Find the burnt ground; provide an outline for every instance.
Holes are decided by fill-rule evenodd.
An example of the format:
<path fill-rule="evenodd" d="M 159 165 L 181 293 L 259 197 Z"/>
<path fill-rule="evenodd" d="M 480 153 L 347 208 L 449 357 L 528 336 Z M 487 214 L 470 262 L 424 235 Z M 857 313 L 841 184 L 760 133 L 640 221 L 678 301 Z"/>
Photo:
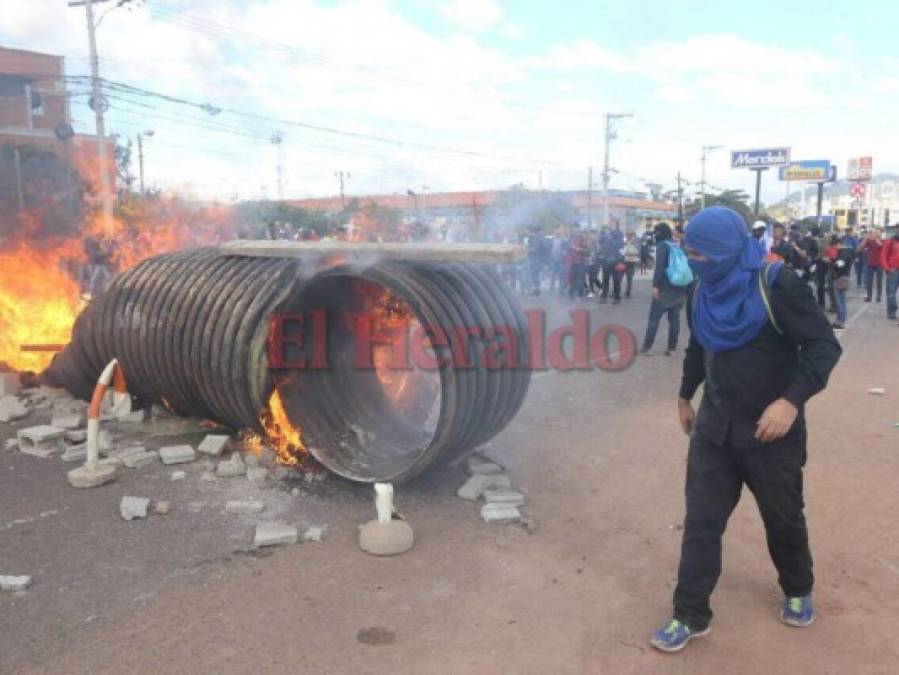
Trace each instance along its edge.
<path fill-rule="evenodd" d="M 883 306 L 850 303 L 851 328 L 842 335 L 845 353 L 828 390 L 809 405 L 810 447 L 806 474 L 807 512 L 816 564 L 818 620 L 809 630 L 790 629 L 776 620 L 779 592 L 753 500 L 746 495 L 734 514 L 725 541 L 725 570 L 714 598 L 714 631 L 679 655 L 661 655 L 647 646 L 647 634 L 667 617 L 680 545 L 686 441 L 674 416 L 680 359 L 642 358 L 624 373 L 554 372 L 537 376 L 521 414 L 485 451 L 507 467 L 514 483 L 528 494 L 526 512 L 538 525 L 533 535 L 516 525 L 485 526 L 476 506 L 453 495 L 465 477 L 460 469 L 443 469 L 397 490 L 397 505 L 416 530 L 414 551 L 392 560 L 365 556 L 356 545 L 357 526 L 374 516 L 370 489 L 334 479 L 310 485 L 293 479 L 261 490 L 242 478 L 203 483 L 201 462 L 186 466 L 186 481 L 171 482 L 172 467 L 121 468 L 115 484 L 81 492 L 67 487 L 64 474 L 72 465 L 0 450 L 0 574 L 31 574 L 35 581 L 26 593 L 0 593 L 0 672 L 5 673 L 565 673 L 894 673 L 899 650 L 895 637 L 899 605 L 899 533 L 896 514 L 899 461 L 899 370 L 894 363 L 899 327 L 885 320 Z M 257 551 L 250 549 L 254 522 L 262 518 L 327 527 L 325 541 Z M 596 319 L 624 324 L 643 335 L 649 287 L 644 279 L 629 305 L 591 309 Z M 119 518 L 118 501 L 125 494 L 172 500 L 172 513 L 129 523 Z M 231 516 L 222 512 L 225 500 L 263 497 L 269 510 L 261 516 Z M 37 415 L 0 430 L 1 438 L 12 437 L 15 428 L 44 421 Z M 865 393 L 874 385 L 886 388 L 884 397 Z M 558 315 L 573 305 L 553 300 Z"/>

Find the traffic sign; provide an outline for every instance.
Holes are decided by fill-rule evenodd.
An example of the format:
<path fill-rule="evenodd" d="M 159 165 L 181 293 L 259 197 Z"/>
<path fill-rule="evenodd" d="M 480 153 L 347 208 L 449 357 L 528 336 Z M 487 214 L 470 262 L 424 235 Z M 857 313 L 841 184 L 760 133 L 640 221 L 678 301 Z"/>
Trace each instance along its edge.
<path fill-rule="evenodd" d="M 747 150 L 731 151 L 731 168 L 739 168 L 756 169 L 789 164 L 790 160 L 790 147 L 781 147 L 779 148 L 770 148 Z"/>
<path fill-rule="evenodd" d="M 785 166 L 780 167 L 779 172 L 779 177 L 781 181 L 827 181 L 831 171 L 831 165 L 829 160 L 803 160 L 801 161 L 795 161 Z"/>
<path fill-rule="evenodd" d="M 857 199 L 864 199 L 866 192 L 866 187 L 864 183 L 855 183 L 850 187 L 850 192 L 851 196 Z"/>
<path fill-rule="evenodd" d="M 847 179 L 851 181 L 868 181 L 872 179 L 873 175 L 873 162 L 872 157 L 861 157 L 857 158 L 850 158 L 848 168 Z"/>

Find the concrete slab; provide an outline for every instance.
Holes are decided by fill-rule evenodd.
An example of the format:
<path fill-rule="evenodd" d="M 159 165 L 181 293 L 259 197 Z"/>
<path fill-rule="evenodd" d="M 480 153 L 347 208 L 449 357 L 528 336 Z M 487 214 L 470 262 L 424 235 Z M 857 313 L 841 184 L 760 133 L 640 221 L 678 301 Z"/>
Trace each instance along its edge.
<path fill-rule="evenodd" d="M 78 444 L 86 442 L 87 434 L 86 430 L 68 430 L 65 435 L 66 441 Z"/>
<path fill-rule="evenodd" d="M 65 430 L 48 425 L 41 425 L 19 430 L 17 434 L 20 449 L 22 453 L 42 458 L 46 458 L 58 453 L 64 452 L 66 448 L 65 439 Z"/>
<path fill-rule="evenodd" d="M 498 475 L 504 472 L 503 467 L 496 463 L 482 456 L 477 455 L 473 455 L 466 460 L 468 474 L 473 475 L 477 474 L 484 475 Z"/>
<path fill-rule="evenodd" d="M 159 460 L 159 455 L 157 451 L 148 451 L 143 448 L 135 448 L 133 452 L 124 453 L 117 456 L 125 467 L 131 469 L 136 469 L 154 463 Z"/>
<path fill-rule="evenodd" d="M 507 476 L 503 475 L 490 475 L 474 474 L 458 489 L 457 496 L 472 501 L 477 501 L 483 494 L 485 490 L 492 488 L 511 488 L 511 482 Z"/>
<path fill-rule="evenodd" d="M 481 508 L 481 516 L 485 523 L 490 524 L 501 524 L 505 523 L 516 522 L 520 520 L 521 514 L 517 507 L 506 504 L 487 503 Z"/>
<path fill-rule="evenodd" d="M 524 258 L 527 252 L 522 246 L 510 244 L 460 243 L 453 244 L 439 243 L 372 243 L 366 242 L 352 243 L 335 241 L 327 242 L 306 242 L 255 240 L 237 240 L 223 244 L 218 247 L 220 255 L 231 257 L 306 258 L 325 258 L 338 256 L 348 261 L 382 260 L 424 262 L 470 262 L 491 263 L 514 262 Z"/>
<path fill-rule="evenodd" d="M 121 498 L 120 507 L 120 511 L 122 518 L 128 521 L 140 518 L 145 518 L 151 502 L 150 498 L 146 498 L 127 496 Z"/>
<path fill-rule="evenodd" d="M 26 575 L 0 575 L 0 591 L 4 591 L 17 592 L 26 590 L 30 585 L 33 577 Z"/>
<path fill-rule="evenodd" d="M 86 418 L 82 415 L 74 415 L 56 416 L 54 415 L 51 420 L 51 426 L 61 429 L 68 430 L 75 430 L 83 428 L 86 424 Z"/>
<path fill-rule="evenodd" d="M 295 544 L 298 540 L 298 531 L 296 527 L 277 522 L 259 523 L 256 528 L 253 542 L 255 547 L 260 547 L 283 544 Z"/>
<path fill-rule="evenodd" d="M 172 446 L 164 447 L 159 449 L 159 457 L 163 464 L 170 465 L 195 461 L 197 457 L 195 450 L 190 445 L 180 445 L 178 446 Z"/>
<path fill-rule="evenodd" d="M 3 396 L 0 400 L 0 422 L 7 423 L 26 417 L 30 413 L 30 409 L 24 402 L 13 396 Z"/>
<path fill-rule="evenodd" d="M 325 528 L 324 527 L 312 526 L 305 531 L 302 538 L 304 542 L 319 542 L 323 541 Z"/>
<path fill-rule="evenodd" d="M 225 510 L 228 514 L 239 515 L 244 515 L 260 513 L 265 510 L 265 506 L 264 502 L 260 500 L 240 501 L 226 501 Z"/>
<path fill-rule="evenodd" d="M 81 445 L 70 446 L 60 456 L 61 461 L 71 462 L 82 461 L 86 460 L 87 450 L 86 444 L 79 444 Z"/>
<path fill-rule="evenodd" d="M 221 478 L 234 477 L 246 474 L 246 466 L 243 461 L 239 452 L 234 452 L 228 460 L 224 460 L 218 464 L 215 471 L 215 475 Z"/>
<path fill-rule="evenodd" d="M 525 503 L 524 495 L 516 491 L 504 488 L 492 488 L 484 491 L 483 496 L 487 504 L 505 504 L 518 507 Z"/>
<path fill-rule="evenodd" d="M 207 435 L 197 448 L 198 452 L 214 456 L 219 456 L 228 447 L 230 440 L 230 436 L 226 435 Z"/>

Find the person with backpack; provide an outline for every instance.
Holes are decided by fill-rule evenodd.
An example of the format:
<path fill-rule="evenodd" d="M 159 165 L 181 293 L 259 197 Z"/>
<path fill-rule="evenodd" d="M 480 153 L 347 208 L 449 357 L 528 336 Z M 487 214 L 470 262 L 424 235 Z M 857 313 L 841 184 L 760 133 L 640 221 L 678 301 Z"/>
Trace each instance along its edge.
<path fill-rule="evenodd" d="M 673 354 L 677 347 L 680 326 L 679 319 L 680 311 L 686 301 L 687 289 L 692 280 L 683 250 L 672 241 L 673 232 L 670 226 L 663 222 L 654 227 L 654 236 L 656 244 L 656 255 L 652 289 L 652 298 L 646 331 L 641 351 L 642 355 L 648 356 L 652 354 L 652 349 L 662 316 L 667 314 L 668 324 L 668 340 L 665 355 L 669 356 Z"/>
<path fill-rule="evenodd" d="M 679 419 L 684 432 L 690 436 L 686 470 L 686 514 L 672 618 L 650 636 L 651 645 L 665 652 L 681 651 L 690 639 L 707 635 L 713 615 L 709 600 L 721 571 L 721 541 L 728 519 L 738 503 L 744 482 L 755 497 L 766 530 L 768 547 L 784 597 L 779 616 L 781 622 L 798 628 L 810 625 L 814 617 L 812 560 L 803 508 L 803 469 L 806 459 L 807 435 L 803 409 L 806 402 L 825 387 L 842 351 L 828 320 L 806 286 L 783 262 L 765 263 L 741 216 L 730 208 L 710 207 L 697 214 L 687 226 L 685 242 L 690 265 L 699 280 L 688 302 L 687 316 L 691 334 L 683 364 L 683 375 L 677 402 Z M 697 414 L 692 399 L 702 383 L 705 391 Z"/>
<path fill-rule="evenodd" d="M 887 317 L 891 320 L 897 320 L 897 289 L 899 289 L 899 228 L 897 228 L 892 237 L 884 243 L 881 255 L 881 267 L 883 268 L 886 282 Z"/>

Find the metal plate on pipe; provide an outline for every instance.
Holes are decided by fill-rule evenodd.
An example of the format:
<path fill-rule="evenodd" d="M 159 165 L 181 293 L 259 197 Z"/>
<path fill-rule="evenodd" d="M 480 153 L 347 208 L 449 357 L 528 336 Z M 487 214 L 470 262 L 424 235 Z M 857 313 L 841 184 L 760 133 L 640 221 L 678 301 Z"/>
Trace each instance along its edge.
<path fill-rule="evenodd" d="M 220 255 L 228 257 L 311 258 L 320 258 L 332 256 L 341 256 L 348 260 L 364 260 L 375 258 L 382 260 L 422 262 L 455 262 L 500 263 L 517 262 L 527 255 L 523 246 L 508 244 L 456 243 L 385 243 L 325 241 L 310 242 L 303 241 L 237 240 L 223 244 L 218 247 Z"/>

